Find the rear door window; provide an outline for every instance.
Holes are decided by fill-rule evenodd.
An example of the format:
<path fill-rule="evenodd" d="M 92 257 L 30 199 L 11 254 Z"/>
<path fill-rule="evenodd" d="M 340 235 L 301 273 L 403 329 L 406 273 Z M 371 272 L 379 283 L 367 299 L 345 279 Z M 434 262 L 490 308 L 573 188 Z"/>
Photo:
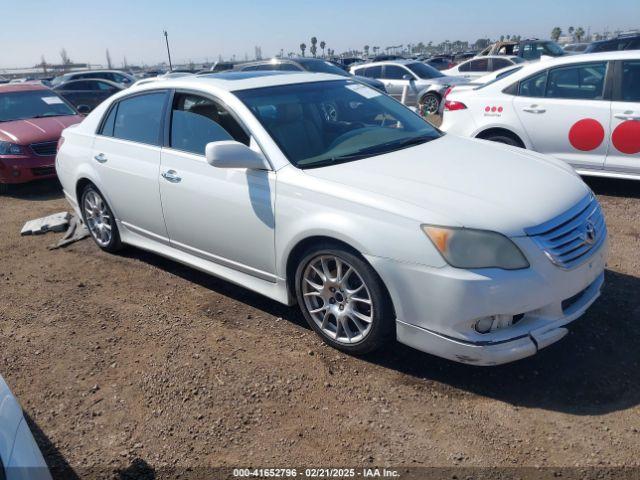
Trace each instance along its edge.
<path fill-rule="evenodd" d="M 544 71 L 532 76 L 525 79 L 520 82 L 518 94 L 521 96 L 530 97 L 534 97 L 539 98 L 545 96 L 547 77 L 548 71 L 546 70 Z"/>
<path fill-rule="evenodd" d="M 126 140 L 153 145 L 160 145 L 160 129 L 164 106 L 167 96 L 165 92 L 155 92 L 153 93 L 138 95 L 121 100 L 118 105 L 113 131 L 113 137 Z"/>
<path fill-rule="evenodd" d="M 492 59 L 491 71 L 495 71 L 513 65 L 511 64 L 513 63 L 506 59 L 497 58 L 493 58 L 495 59 Z"/>

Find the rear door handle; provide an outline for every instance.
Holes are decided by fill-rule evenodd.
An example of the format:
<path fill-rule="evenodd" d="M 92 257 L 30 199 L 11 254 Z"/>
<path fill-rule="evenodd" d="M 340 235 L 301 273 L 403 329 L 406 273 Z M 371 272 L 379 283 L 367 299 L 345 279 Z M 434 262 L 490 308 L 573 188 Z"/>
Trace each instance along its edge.
<path fill-rule="evenodd" d="M 168 170 L 164 172 L 161 175 L 164 179 L 172 183 L 178 183 L 181 181 L 181 177 L 176 174 L 178 173 L 174 170 Z"/>
<path fill-rule="evenodd" d="M 108 162 L 106 161 L 108 160 L 104 153 L 99 153 L 99 154 L 94 156 L 94 158 L 97 162 L 102 163 Z"/>
<path fill-rule="evenodd" d="M 532 106 L 528 108 L 524 108 L 523 111 L 528 113 L 537 114 L 542 114 L 546 112 L 546 109 L 538 108 L 537 107 L 539 106 L 535 105 L 532 105 Z"/>
<path fill-rule="evenodd" d="M 640 116 L 632 115 L 633 112 L 626 113 L 626 112 L 623 114 L 616 114 L 615 113 L 614 118 L 621 120 L 633 120 L 637 121 L 640 120 Z"/>

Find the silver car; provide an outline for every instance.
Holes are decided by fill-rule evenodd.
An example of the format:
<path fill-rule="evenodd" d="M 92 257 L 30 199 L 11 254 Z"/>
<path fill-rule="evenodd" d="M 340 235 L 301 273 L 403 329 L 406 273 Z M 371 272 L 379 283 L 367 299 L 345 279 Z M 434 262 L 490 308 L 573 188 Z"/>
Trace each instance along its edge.
<path fill-rule="evenodd" d="M 381 80 L 384 84 L 387 93 L 397 99 L 402 100 L 404 88 L 408 87 L 404 103 L 410 106 L 417 106 L 422 114 L 433 114 L 438 112 L 445 93 L 449 86 L 468 83 L 467 79 L 460 77 L 446 76 L 436 69 L 419 61 L 411 60 L 392 60 L 358 65 L 351 68 L 352 74 Z"/>

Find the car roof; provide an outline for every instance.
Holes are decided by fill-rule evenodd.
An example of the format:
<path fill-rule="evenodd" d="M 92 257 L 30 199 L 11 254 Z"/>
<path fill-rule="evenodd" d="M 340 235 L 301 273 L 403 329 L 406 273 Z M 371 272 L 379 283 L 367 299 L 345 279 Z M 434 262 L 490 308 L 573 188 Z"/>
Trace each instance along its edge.
<path fill-rule="evenodd" d="M 12 93 L 26 91 L 51 90 L 45 86 L 40 83 L 16 83 L 12 84 L 0 84 L 0 93 Z"/>
<path fill-rule="evenodd" d="M 138 85 L 134 85 L 128 89 L 142 90 L 155 89 L 160 85 L 164 88 L 189 88 L 198 87 L 203 88 L 212 87 L 231 92 L 258 88 L 305 83 L 340 80 L 344 81 L 345 77 L 337 75 L 322 73 L 267 71 L 255 71 L 243 72 L 234 71 L 197 75 L 167 79 L 163 79 Z"/>
<path fill-rule="evenodd" d="M 384 64 L 406 65 L 416 63 L 423 63 L 419 61 L 411 59 L 397 59 L 393 60 L 386 60 L 380 61 L 361 64 L 357 65 L 357 68 L 373 66 L 386 65 Z"/>

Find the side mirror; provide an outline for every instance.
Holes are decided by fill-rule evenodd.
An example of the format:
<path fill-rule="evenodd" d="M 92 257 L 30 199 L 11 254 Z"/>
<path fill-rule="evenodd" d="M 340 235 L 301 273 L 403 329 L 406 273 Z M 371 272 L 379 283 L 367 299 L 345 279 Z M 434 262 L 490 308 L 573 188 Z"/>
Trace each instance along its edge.
<path fill-rule="evenodd" d="M 211 142 L 206 145 L 205 154 L 207 163 L 218 168 L 244 168 L 258 170 L 269 170 L 270 167 L 265 157 L 260 153 L 251 150 L 248 146 L 236 141 L 219 141 L 217 142 Z"/>
<path fill-rule="evenodd" d="M 402 78 L 405 80 L 411 81 L 409 82 L 415 81 L 415 79 L 412 75 L 408 74 L 404 74 Z"/>
<path fill-rule="evenodd" d="M 86 114 L 90 113 L 91 109 L 88 105 L 83 105 L 78 105 L 76 108 L 79 114 L 80 113 L 82 115 L 88 115 Z"/>

